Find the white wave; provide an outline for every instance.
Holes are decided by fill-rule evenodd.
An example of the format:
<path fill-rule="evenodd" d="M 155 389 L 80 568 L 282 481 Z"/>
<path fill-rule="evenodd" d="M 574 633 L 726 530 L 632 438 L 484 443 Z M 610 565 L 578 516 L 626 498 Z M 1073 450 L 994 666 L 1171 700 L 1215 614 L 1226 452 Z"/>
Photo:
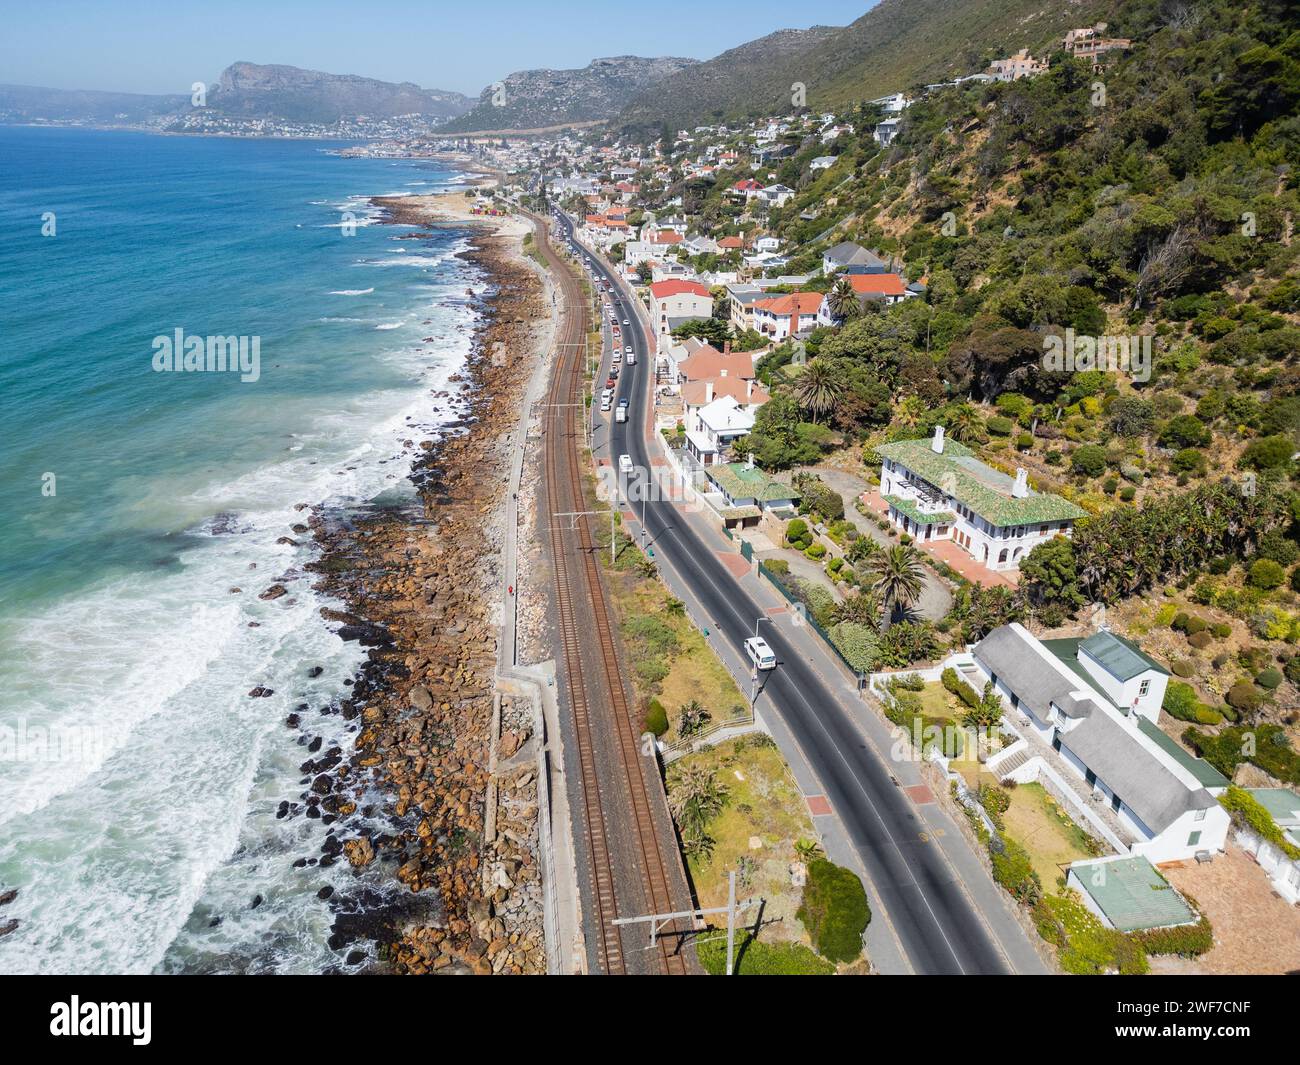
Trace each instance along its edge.
<path fill-rule="evenodd" d="M 335 290 L 328 292 L 332 295 L 349 296 L 355 296 L 371 294 L 375 291 L 374 287 L 363 289 Z"/>

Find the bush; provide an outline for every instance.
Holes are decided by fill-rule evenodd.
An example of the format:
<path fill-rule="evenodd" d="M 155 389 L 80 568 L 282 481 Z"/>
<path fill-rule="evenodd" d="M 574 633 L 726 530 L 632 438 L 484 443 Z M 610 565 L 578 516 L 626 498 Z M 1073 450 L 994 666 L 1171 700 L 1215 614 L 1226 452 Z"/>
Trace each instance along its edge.
<path fill-rule="evenodd" d="M 1096 477 L 1106 469 L 1106 450 L 1098 445 L 1083 445 L 1074 451 L 1071 457 L 1071 468 L 1074 473 L 1087 477 Z"/>
<path fill-rule="evenodd" d="M 1131 937 L 1150 955 L 1175 955 L 1187 958 L 1197 957 L 1209 951 L 1214 944 L 1212 927 L 1206 917 L 1202 916 L 1196 924 L 1141 930 L 1131 933 Z"/>
<path fill-rule="evenodd" d="M 750 935 L 739 938 L 735 945 L 733 972 L 737 975 L 833 975 L 836 967 L 802 944 L 789 942 L 764 943 L 756 940 Z M 696 953 L 703 968 L 711 975 L 725 975 L 726 939 L 723 934 L 715 938 L 697 944 Z"/>
<path fill-rule="evenodd" d="M 941 672 L 941 682 L 946 690 L 955 695 L 967 706 L 973 709 L 978 708 L 981 703 L 980 698 L 971 685 L 961 679 L 954 668 L 948 667 Z"/>
<path fill-rule="evenodd" d="M 1185 659 L 1174 660 L 1171 666 L 1171 671 L 1177 676 L 1186 679 L 1195 675 L 1195 669 L 1193 663 Z"/>
<path fill-rule="evenodd" d="M 1264 559 L 1270 559 L 1284 567 L 1293 565 L 1300 557 L 1300 548 L 1295 541 L 1275 529 L 1260 537 L 1257 550 L 1258 557 Z"/>
<path fill-rule="evenodd" d="M 1040 879 L 1034 870 L 1028 854 L 1016 841 L 1008 838 L 990 841 L 989 850 L 995 881 L 1007 890 L 1018 902 L 1032 906 L 1039 900 L 1042 888 Z"/>
<path fill-rule="evenodd" d="M 763 562 L 764 567 L 770 572 L 779 576 L 787 576 L 790 572 L 790 566 L 788 561 L 784 559 L 771 559 Z"/>
<path fill-rule="evenodd" d="M 1247 583 L 1252 587 L 1263 590 L 1271 590 L 1280 586 L 1286 576 L 1284 569 L 1279 563 L 1267 558 L 1260 558 L 1251 565 L 1247 579 Z"/>
<path fill-rule="evenodd" d="M 816 859 L 809 864 L 800 907 L 796 915 L 808 931 L 817 952 L 831 961 L 850 962 L 859 957 L 862 949 L 862 936 L 871 918 L 871 914 L 863 886 L 856 874 L 825 859 Z"/>
<path fill-rule="evenodd" d="M 1220 622 L 1212 625 L 1210 630 L 1213 636 L 1218 639 L 1224 639 L 1230 636 L 1232 632 L 1232 627 L 1230 623 L 1224 622 Z"/>
<path fill-rule="evenodd" d="M 823 558 L 826 554 L 827 550 L 825 546 L 818 542 L 814 542 L 807 547 L 803 552 L 806 557 L 813 561 L 817 561 Z"/>
<path fill-rule="evenodd" d="M 1296 655 L 1286 661 L 1283 671 L 1286 678 L 1294 684 L 1300 684 L 1300 655 Z"/>
<path fill-rule="evenodd" d="M 661 737 L 668 731 L 669 723 L 668 717 L 665 709 L 657 699 L 650 699 L 645 716 L 645 730 L 657 737 Z"/>
<path fill-rule="evenodd" d="M 1233 684 L 1225 697 L 1228 704 L 1239 712 L 1248 713 L 1258 709 L 1261 700 L 1257 690 L 1249 681 L 1241 680 Z"/>
<path fill-rule="evenodd" d="M 1189 645 L 1198 650 L 1204 650 L 1212 643 L 1213 638 L 1210 632 L 1206 631 L 1200 631 L 1188 636 L 1188 641 Z"/>
<path fill-rule="evenodd" d="M 811 535 L 807 522 L 801 518 L 794 518 L 788 524 L 786 530 L 787 543 L 807 545 L 802 543 L 806 538 L 811 544 Z"/>
<path fill-rule="evenodd" d="M 1136 495 L 1136 489 L 1131 486 L 1125 486 L 1120 492 L 1119 496 L 1122 502 L 1132 502 Z"/>
<path fill-rule="evenodd" d="M 1274 668 L 1269 668 L 1259 673 L 1255 678 L 1255 683 L 1260 687 L 1266 690 L 1271 691 L 1279 687 L 1283 679 L 1283 674 Z"/>
<path fill-rule="evenodd" d="M 1256 439 L 1247 447 L 1241 458 L 1241 465 L 1260 470 L 1279 469 L 1289 465 L 1295 449 L 1290 439 L 1281 435 Z"/>
<path fill-rule="evenodd" d="M 1017 436 L 1015 444 L 1018 450 L 1025 451 L 1032 449 L 1034 442 L 1033 436 L 1027 432 L 1022 432 Z"/>
<path fill-rule="evenodd" d="M 1001 416 L 993 416 L 988 419 L 986 423 L 986 427 L 989 433 L 999 436 L 1009 436 L 1012 432 L 1014 428 L 1014 424 L 1009 418 Z"/>
<path fill-rule="evenodd" d="M 1163 710 L 1176 719 L 1199 724 L 1210 725 L 1218 724 L 1222 719 L 1218 712 L 1200 702 L 1191 686 L 1178 681 L 1172 681 L 1168 684 L 1162 706 Z"/>
<path fill-rule="evenodd" d="M 1061 967 L 1068 973 L 1079 975 L 1092 975 L 1118 971 L 1124 975 L 1145 975 L 1149 967 L 1143 947 L 1136 939 L 1114 929 L 1108 929 L 1072 892 L 1065 895 L 1049 896 L 1034 908 L 1034 921 L 1041 937 L 1058 947 Z"/>

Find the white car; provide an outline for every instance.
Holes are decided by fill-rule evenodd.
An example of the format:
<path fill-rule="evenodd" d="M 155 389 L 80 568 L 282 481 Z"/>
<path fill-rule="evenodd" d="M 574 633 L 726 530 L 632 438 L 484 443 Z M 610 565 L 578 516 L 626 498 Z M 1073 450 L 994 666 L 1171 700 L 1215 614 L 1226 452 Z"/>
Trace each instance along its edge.
<path fill-rule="evenodd" d="M 625 327 L 626 326 L 630 325 L 630 320 L 628 319 L 624 319 L 622 323 Z"/>
<path fill-rule="evenodd" d="M 744 640 L 744 648 L 751 661 L 757 669 L 766 671 L 774 668 L 777 664 L 775 655 L 767 642 L 759 637 L 752 637 Z"/>
<path fill-rule="evenodd" d="M 627 356 L 627 365 L 634 365 L 636 361 L 636 357 L 634 352 L 629 348 Z"/>
<path fill-rule="evenodd" d="M 630 474 L 634 471 L 634 466 L 630 455 L 626 454 L 622 454 L 619 458 L 619 469 L 621 473 Z"/>

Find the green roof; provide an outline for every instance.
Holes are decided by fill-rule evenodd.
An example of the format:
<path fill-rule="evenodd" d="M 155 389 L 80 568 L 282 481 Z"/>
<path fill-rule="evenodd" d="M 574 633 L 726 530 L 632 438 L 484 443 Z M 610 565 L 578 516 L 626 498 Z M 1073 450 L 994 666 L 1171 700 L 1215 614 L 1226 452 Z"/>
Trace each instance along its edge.
<path fill-rule="evenodd" d="M 914 522 L 921 525 L 937 524 L 955 522 L 956 515 L 950 512 L 927 513 L 920 511 L 915 502 L 895 496 L 884 496 L 885 500 L 897 510 L 907 516 Z"/>
<path fill-rule="evenodd" d="M 800 494 L 793 486 L 779 482 L 756 467 L 752 468 L 743 463 L 736 462 L 706 467 L 706 475 L 713 481 L 732 499 L 754 499 L 758 502 L 797 499 Z"/>
<path fill-rule="evenodd" d="M 1296 820 L 1300 813 L 1300 796 L 1286 788 L 1260 788 L 1247 790 L 1264 807 L 1278 824 Z"/>
<path fill-rule="evenodd" d="M 1197 919 L 1189 907 L 1146 857 L 1138 856 L 1110 860 L 1074 863 L 1069 867 L 1081 890 L 1087 894 L 1116 929 L 1125 932 L 1175 925 L 1194 923 Z"/>
<path fill-rule="evenodd" d="M 969 448 L 951 439 L 945 440 L 943 453 L 934 453 L 928 440 L 907 440 L 876 446 L 875 451 L 882 456 L 897 462 L 951 496 L 997 527 L 1057 521 L 1075 520 L 1086 515 L 1081 508 L 1056 494 L 1032 492 L 1021 499 L 1010 495 L 1013 479 L 980 461 Z"/>
<path fill-rule="evenodd" d="M 1127 681 L 1151 669 L 1168 676 L 1166 670 L 1143 652 L 1133 643 L 1107 630 L 1101 630 L 1081 642 L 1080 647 L 1120 681 Z"/>
<path fill-rule="evenodd" d="M 1203 759 L 1193 755 L 1178 744 L 1175 740 L 1144 716 L 1139 715 L 1138 722 L 1141 731 L 1193 775 L 1204 788 L 1226 788 L 1231 782 L 1212 765 Z"/>

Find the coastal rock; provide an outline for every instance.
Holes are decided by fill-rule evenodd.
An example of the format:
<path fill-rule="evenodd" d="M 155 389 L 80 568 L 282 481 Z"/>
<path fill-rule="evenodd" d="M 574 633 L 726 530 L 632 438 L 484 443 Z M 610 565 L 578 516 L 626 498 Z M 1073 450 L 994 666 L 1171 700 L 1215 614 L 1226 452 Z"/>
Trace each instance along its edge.
<path fill-rule="evenodd" d="M 269 697 L 274 694 L 274 690 L 261 686 L 257 686 L 248 692 L 248 697 L 259 698 Z"/>
<path fill-rule="evenodd" d="M 258 595 L 258 599 L 266 601 L 271 601 L 279 598 L 287 594 L 287 589 L 281 584 L 274 584 Z"/>
<path fill-rule="evenodd" d="M 424 711 L 431 709 L 433 702 L 432 697 L 427 687 L 421 684 L 417 684 L 411 690 L 408 697 L 411 705 L 417 710 Z"/>
<path fill-rule="evenodd" d="M 354 840 L 350 840 L 344 844 L 344 854 L 351 865 L 358 868 L 367 866 L 376 858 L 373 846 L 368 839 L 362 837 Z"/>

